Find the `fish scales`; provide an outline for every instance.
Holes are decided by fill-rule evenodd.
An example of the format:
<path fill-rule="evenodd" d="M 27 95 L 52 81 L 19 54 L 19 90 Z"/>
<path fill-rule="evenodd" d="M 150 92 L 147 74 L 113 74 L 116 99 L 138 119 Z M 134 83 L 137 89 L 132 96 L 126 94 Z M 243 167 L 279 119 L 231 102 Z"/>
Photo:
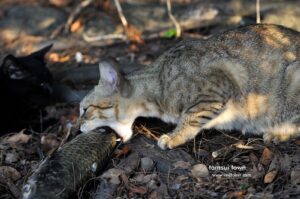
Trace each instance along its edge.
<path fill-rule="evenodd" d="M 23 199 L 34 199 L 41 198 L 45 199 L 64 198 L 68 198 L 78 191 L 78 188 L 90 179 L 97 176 L 100 171 L 104 169 L 112 152 L 116 145 L 116 134 L 112 132 L 98 132 L 92 131 L 88 133 L 79 135 L 71 141 L 62 146 L 59 150 L 52 155 L 41 162 L 36 171 L 34 171 L 23 188 Z"/>

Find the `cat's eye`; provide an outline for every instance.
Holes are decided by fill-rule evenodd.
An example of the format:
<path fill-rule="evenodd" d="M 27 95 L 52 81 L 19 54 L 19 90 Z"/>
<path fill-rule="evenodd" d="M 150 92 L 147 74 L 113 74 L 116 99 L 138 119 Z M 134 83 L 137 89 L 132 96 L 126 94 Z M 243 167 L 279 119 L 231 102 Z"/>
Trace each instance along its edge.
<path fill-rule="evenodd" d="M 15 65 L 11 64 L 13 65 L 9 65 L 8 69 L 8 73 L 11 79 L 15 79 L 17 80 L 22 79 L 26 77 L 26 75 L 25 71 L 24 71 L 20 68 Z"/>
<path fill-rule="evenodd" d="M 103 110 L 108 109 L 114 108 L 113 107 L 113 105 L 100 106 L 94 105 L 89 105 L 92 107 Z"/>

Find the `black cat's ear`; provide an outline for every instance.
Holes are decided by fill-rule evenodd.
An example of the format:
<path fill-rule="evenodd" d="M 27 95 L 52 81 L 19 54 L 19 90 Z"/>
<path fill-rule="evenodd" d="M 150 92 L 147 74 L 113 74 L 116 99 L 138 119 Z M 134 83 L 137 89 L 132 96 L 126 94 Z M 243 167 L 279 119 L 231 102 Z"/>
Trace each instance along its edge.
<path fill-rule="evenodd" d="M 47 52 L 52 48 L 53 44 L 51 44 L 47 46 L 35 52 L 34 52 L 28 56 L 36 58 L 42 61 L 44 61 L 44 58 Z"/>
<path fill-rule="evenodd" d="M 4 76 L 8 77 L 11 79 L 22 79 L 28 76 L 28 72 L 23 68 L 21 64 L 19 64 L 17 58 L 12 55 L 7 55 L 3 60 L 0 70 L 1 70 L 2 74 L 4 74 Z"/>

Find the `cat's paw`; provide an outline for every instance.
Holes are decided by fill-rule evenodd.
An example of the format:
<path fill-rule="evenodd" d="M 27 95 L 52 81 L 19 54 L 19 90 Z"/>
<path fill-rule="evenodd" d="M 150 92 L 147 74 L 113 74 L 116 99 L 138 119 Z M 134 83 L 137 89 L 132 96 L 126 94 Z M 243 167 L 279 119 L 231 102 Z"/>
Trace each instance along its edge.
<path fill-rule="evenodd" d="M 171 145 L 171 141 L 172 141 L 171 137 L 165 134 L 161 136 L 158 141 L 158 146 L 162 149 L 164 150 L 168 148 L 170 149 L 172 148 Z"/>
<path fill-rule="evenodd" d="M 279 134 L 275 133 L 269 132 L 263 135 L 263 139 L 265 144 L 272 144 L 270 143 L 279 144 L 280 142 L 284 142 L 289 140 L 291 136 L 289 135 L 282 134 L 278 133 Z"/>
<path fill-rule="evenodd" d="M 264 143 L 267 144 L 271 144 L 272 142 L 277 143 L 278 143 L 278 139 L 273 135 L 275 134 L 268 132 L 270 133 L 264 133 L 263 138 Z"/>

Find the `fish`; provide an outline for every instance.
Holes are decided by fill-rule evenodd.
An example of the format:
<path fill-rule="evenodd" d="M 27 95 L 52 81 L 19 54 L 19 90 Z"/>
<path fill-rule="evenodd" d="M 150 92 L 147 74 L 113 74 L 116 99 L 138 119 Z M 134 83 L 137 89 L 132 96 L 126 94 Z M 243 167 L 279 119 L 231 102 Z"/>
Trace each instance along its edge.
<path fill-rule="evenodd" d="M 45 158 L 39 165 L 37 169 L 33 172 L 24 185 L 22 189 L 22 195 L 23 199 L 54 199 L 61 198 L 59 199 L 69 198 L 75 194 L 77 190 L 90 179 L 97 176 L 100 172 L 104 170 L 113 152 L 117 145 L 117 136 L 113 131 L 105 130 L 105 132 L 101 132 L 101 128 L 82 134 L 80 134 L 73 139 L 65 144 L 50 156 Z"/>

